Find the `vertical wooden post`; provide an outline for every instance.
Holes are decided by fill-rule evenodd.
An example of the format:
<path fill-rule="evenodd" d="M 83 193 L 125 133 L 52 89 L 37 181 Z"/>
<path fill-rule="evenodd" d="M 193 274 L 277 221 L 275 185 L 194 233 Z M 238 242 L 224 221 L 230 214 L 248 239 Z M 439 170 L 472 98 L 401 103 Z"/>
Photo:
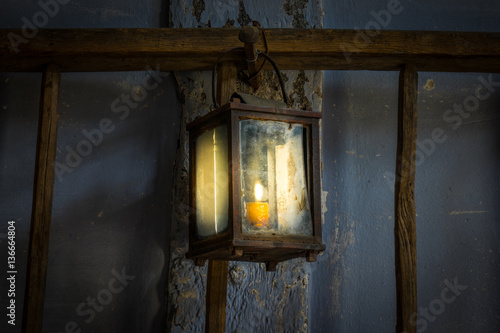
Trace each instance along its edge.
<path fill-rule="evenodd" d="M 210 260 L 208 265 L 207 280 L 206 303 L 206 316 L 205 333 L 225 333 L 226 309 L 227 289 L 228 261 L 218 260 Z"/>
<path fill-rule="evenodd" d="M 44 71 L 42 81 L 38 127 L 33 197 L 29 244 L 27 273 L 23 313 L 22 332 L 42 332 L 42 325 L 48 256 L 49 240 L 52 205 L 54 182 L 54 165 L 56 153 L 57 137 L 57 122 L 58 116 L 57 112 L 60 77 L 59 67 L 55 65 L 48 65 Z"/>
<path fill-rule="evenodd" d="M 411 316 L 417 312 L 417 280 L 416 257 L 416 217 L 414 187 L 415 179 L 416 146 L 417 134 L 417 105 L 418 75 L 415 64 L 408 64 L 400 71 L 399 92 L 398 135 L 395 192 L 395 261 L 397 296 L 397 333 L 405 332 L 410 333 L 416 332 L 415 318 Z"/>
<path fill-rule="evenodd" d="M 228 261 L 210 260 L 208 268 L 207 279 L 206 304 L 206 317 L 205 332 L 210 333 L 225 333 L 226 310 L 227 288 L 228 266 Z M 233 63 L 223 63 L 218 66 L 217 81 L 217 104 L 222 106 L 228 102 L 231 96 L 236 90 L 237 69 Z"/>
<path fill-rule="evenodd" d="M 233 93 L 236 92 L 237 70 L 235 64 L 228 62 L 224 62 L 219 64 L 217 68 L 217 93 L 216 97 L 217 101 L 217 104 L 221 106 L 228 103 Z"/>

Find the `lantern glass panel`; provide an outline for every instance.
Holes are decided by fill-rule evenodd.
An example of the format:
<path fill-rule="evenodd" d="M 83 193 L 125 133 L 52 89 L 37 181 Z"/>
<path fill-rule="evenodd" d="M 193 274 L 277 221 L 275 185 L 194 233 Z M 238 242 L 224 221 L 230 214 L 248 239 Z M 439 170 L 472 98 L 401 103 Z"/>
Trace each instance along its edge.
<path fill-rule="evenodd" d="M 308 128 L 300 124 L 277 121 L 247 119 L 240 121 L 240 149 L 242 232 L 250 234 L 285 235 L 292 235 L 309 236 L 313 234 L 312 221 L 309 201 L 307 160 L 308 154 Z"/>
<path fill-rule="evenodd" d="M 229 189 L 228 176 L 228 137 L 226 125 L 222 125 L 198 135 L 195 145 L 195 158 L 196 174 L 195 179 L 196 185 L 195 194 L 197 238 L 202 239 L 216 235 L 228 230 Z"/>

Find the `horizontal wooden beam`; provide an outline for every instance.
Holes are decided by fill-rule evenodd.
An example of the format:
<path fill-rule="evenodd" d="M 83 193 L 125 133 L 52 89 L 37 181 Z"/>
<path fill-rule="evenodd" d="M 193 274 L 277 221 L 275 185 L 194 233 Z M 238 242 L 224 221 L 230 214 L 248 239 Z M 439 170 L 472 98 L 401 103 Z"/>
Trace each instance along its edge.
<path fill-rule="evenodd" d="M 0 72 L 41 72 L 47 63 L 56 63 L 64 72 L 137 71 L 159 67 L 162 71 L 209 70 L 223 51 L 244 45 L 238 39 L 239 29 L 232 28 L 166 29 L 41 29 L 36 33 L 20 30 L 0 29 Z M 400 70 L 403 64 L 414 63 L 419 71 L 466 72 L 500 72 L 500 33 L 409 31 L 393 31 L 385 30 L 366 32 L 350 30 L 304 29 L 264 29 L 269 51 L 281 69 L 336 70 Z M 225 59 L 239 64 L 240 68 L 246 68 L 242 51 L 230 55 Z M 260 50 L 265 50 L 262 35 L 256 46 Z"/>

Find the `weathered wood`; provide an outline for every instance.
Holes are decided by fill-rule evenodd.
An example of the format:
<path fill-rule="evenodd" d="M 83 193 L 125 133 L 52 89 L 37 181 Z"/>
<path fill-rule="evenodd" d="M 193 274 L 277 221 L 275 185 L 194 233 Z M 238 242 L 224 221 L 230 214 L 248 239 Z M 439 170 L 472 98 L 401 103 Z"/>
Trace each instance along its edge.
<path fill-rule="evenodd" d="M 23 37 L 22 30 L 0 29 L 0 71 L 10 72 L 25 71 L 41 71 L 44 65 L 51 62 L 58 63 L 62 71 L 134 71 L 160 67 L 162 71 L 210 70 L 222 52 L 242 44 L 238 39 L 239 29 L 223 28 L 188 29 L 40 29 L 35 38 L 25 39 L 26 43 L 18 43 L 16 52 L 11 41 L 15 35 Z M 376 31 L 376 35 L 365 40 L 359 30 L 297 29 L 264 29 L 269 49 L 280 69 L 327 70 L 399 70 L 404 63 L 415 63 L 419 71 L 463 72 L 500 72 L 500 33 L 413 31 L 396 31 L 384 30 Z M 239 63 L 240 70 L 247 67 L 243 52 L 229 55 L 225 60 Z M 266 50 L 261 39 L 255 46 L 260 50 Z"/>
<path fill-rule="evenodd" d="M 237 72 L 236 66 L 230 62 L 225 62 L 218 65 L 217 72 L 217 96 L 216 94 L 217 103 L 222 106 L 230 102 L 231 95 L 236 92 Z"/>
<path fill-rule="evenodd" d="M 224 260 L 209 260 L 207 276 L 206 307 L 206 319 L 205 332 L 210 333 L 225 333 L 226 310 L 227 290 L 228 266 L 228 261 Z M 223 63 L 219 65 L 217 73 L 217 103 L 221 105 L 229 101 L 231 96 L 236 90 L 237 69 L 234 63 Z"/>
<path fill-rule="evenodd" d="M 228 261 L 218 260 L 210 260 L 209 263 L 207 275 L 207 289 L 206 300 L 207 304 L 206 311 L 206 318 L 205 333 L 225 333 L 226 309 L 227 289 Z"/>
<path fill-rule="evenodd" d="M 32 209 L 28 256 L 28 262 L 22 328 L 22 332 L 41 332 L 43 315 L 49 242 L 54 180 L 54 164 L 56 155 L 57 137 L 57 122 L 58 116 L 57 112 L 60 77 L 59 66 L 49 65 L 44 72 L 42 80 L 36 158 Z"/>
<path fill-rule="evenodd" d="M 416 158 L 417 122 L 417 104 L 418 76 L 416 66 L 412 64 L 404 66 L 400 73 L 398 123 L 398 135 L 395 192 L 395 258 L 397 301 L 397 333 L 403 332 L 412 333 L 416 332 L 415 319 L 411 316 L 416 313 L 417 309 L 416 226 L 415 194 L 414 194 Z"/>

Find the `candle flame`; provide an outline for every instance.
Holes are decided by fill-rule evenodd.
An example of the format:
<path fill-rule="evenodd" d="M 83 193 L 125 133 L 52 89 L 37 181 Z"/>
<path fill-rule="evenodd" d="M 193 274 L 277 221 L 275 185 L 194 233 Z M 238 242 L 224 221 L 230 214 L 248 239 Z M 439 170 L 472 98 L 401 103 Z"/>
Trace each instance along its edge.
<path fill-rule="evenodd" d="M 258 182 L 255 186 L 255 197 L 257 201 L 261 201 L 263 194 L 263 186 L 259 183 Z"/>

